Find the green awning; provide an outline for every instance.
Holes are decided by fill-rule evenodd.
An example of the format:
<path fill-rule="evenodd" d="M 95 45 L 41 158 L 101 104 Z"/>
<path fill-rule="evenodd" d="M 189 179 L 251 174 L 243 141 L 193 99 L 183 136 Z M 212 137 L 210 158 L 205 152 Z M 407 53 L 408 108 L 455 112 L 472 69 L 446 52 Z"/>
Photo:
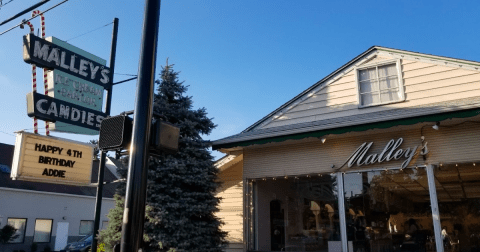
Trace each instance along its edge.
<path fill-rule="evenodd" d="M 220 144 L 213 144 L 211 149 L 216 150 L 224 148 L 241 147 L 269 143 L 282 142 L 288 140 L 297 140 L 310 137 L 320 137 L 331 134 L 341 134 L 351 132 L 365 131 L 371 129 L 383 129 L 401 125 L 411 125 L 423 122 L 435 122 L 453 118 L 465 118 L 480 115 L 480 108 L 450 112 L 430 115 L 400 119 L 366 124 L 330 129 L 294 134 L 258 139 Z"/>

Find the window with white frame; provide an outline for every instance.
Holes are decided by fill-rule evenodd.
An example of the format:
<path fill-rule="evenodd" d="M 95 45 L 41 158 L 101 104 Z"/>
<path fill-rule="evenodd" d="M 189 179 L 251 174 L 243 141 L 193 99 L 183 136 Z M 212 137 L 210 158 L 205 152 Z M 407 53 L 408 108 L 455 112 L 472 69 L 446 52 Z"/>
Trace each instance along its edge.
<path fill-rule="evenodd" d="M 22 243 L 24 242 L 26 227 L 27 218 L 8 218 L 7 220 L 7 224 L 15 228 L 16 230 L 15 235 L 14 233 L 15 238 L 8 241 L 8 243 Z"/>
<path fill-rule="evenodd" d="M 34 236 L 33 242 L 42 243 L 49 243 L 50 241 L 51 234 L 53 221 L 52 219 L 36 219 L 35 223 L 35 227 Z"/>
<path fill-rule="evenodd" d="M 93 233 L 93 231 L 94 221 L 88 220 L 81 220 L 80 223 L 79 235 L 88 235 L 92 233 Z"/>
<path fill-rule="evenodd" d="M 404 96 L 403 83 L 400 68 L 400 60 L 393 61 L 381 62 L 375 65 L 371 65 L 357 68 L 357 80 L 359 95 L 359 107 L 366 107 L 397 102 L 404 101 Z"/>

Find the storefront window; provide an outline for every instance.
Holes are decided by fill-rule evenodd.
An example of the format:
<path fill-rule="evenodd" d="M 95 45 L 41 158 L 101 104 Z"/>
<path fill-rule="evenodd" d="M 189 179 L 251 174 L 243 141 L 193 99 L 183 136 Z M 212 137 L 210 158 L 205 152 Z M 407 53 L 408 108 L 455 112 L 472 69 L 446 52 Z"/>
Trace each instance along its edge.
<path fill-rule="evenodd" d="M 427 175 L 424 168 L 410 169 L 348 173 L 344 175 L 345 207 L 346 225 L 349 252 L 366 251 L 370 252 L 377 251 L 435 251 L 435 244 Z"/>
<path fill-rule="evenodd" d="M 471 163 L 469 164 L 455 164 L 439 166 L 435 170 L 435 182 L 439 207 L 442 238 L 442 243 L 444 247 L 444 251 L 480 251 L 480 169 Z"/>
<path fill-rule="evenodd" d="M 336 175 L 321 175 L 285 178 L 261 180 L 256 182 L 256 199 L 255 204 L 257 225 L 255 225 L 258 245 L 256 249 L 260 251 L 341 251 L 341 245 L 337 190 L 337 184 Z"/>

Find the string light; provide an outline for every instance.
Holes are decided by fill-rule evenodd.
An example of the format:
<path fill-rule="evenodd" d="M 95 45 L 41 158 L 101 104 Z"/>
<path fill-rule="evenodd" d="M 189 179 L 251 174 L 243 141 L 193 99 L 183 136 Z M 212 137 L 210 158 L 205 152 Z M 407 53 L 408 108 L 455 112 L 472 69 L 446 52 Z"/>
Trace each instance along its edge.
<path fill-rule="evenodd" d="M 271 179 L 276 180 L 276 178 L 274 177 Z"/>
<path fill-rule="evenodd" d="M 456 164 L 456 167 L 458 167 L 458 164 Z"/>
<path fill-rule="evenodd" d="M 440 166 L 443 166 L 443 163 L 440 163 Z"/>
<path fill-rule="evenodd" d="M 476 166 L 475 162 L 474 164 L 473 162 L 473 166 Z"/>
<path fill-rule="evenodd" d="M 288 176 L 283 177 L 286 179 L 288 179 Z"/>

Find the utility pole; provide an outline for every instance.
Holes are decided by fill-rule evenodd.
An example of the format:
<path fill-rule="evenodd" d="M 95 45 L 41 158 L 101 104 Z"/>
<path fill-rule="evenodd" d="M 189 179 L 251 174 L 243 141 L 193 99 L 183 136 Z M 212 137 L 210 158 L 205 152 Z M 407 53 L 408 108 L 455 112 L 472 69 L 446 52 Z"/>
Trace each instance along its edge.
<path fill-rule="evenodd" d="M 133 129 L 130 150 L 130 155 L 127 182 L 125 204 L 122 227 L 120 250 L 122 252 L 136 252 L 143 247 L 143 236 L 145 213 L 149 148 L 148 150 L 153 109 L 153 98 L 155 71 L 157 50 L 158 32 L 160 13 L 160 0 L 145 0 L 144 17 L 138 74 Z"/>
<path fill-rule="evenodd" d="M 96 197 L 95 211 L 93 236 L 92 247 L 92 251 L 96 252 L 98 242 L 97 237 L 100 224 L 100 219 L 101 209 L 103 194 L 103 188 L 104 174 L 106 159 L 106 155 L 107 151 L 101 150 L 100 155 L 100 161 L 98 173 L 98 181 Z M 116 50 L 118 29 L 118 25 L 119 19 L 114 17 L 113 26 L 112 38 L 111 47 L 111 51 L 109 63 L 112 74 L 112 78 L 111 82 L 113 83 L 113 75 L 115 66 Z M 112 94 L 113 84 L 107 90 L 106 100 L 106 104 L 105 113 L 110 116 Z"/>

